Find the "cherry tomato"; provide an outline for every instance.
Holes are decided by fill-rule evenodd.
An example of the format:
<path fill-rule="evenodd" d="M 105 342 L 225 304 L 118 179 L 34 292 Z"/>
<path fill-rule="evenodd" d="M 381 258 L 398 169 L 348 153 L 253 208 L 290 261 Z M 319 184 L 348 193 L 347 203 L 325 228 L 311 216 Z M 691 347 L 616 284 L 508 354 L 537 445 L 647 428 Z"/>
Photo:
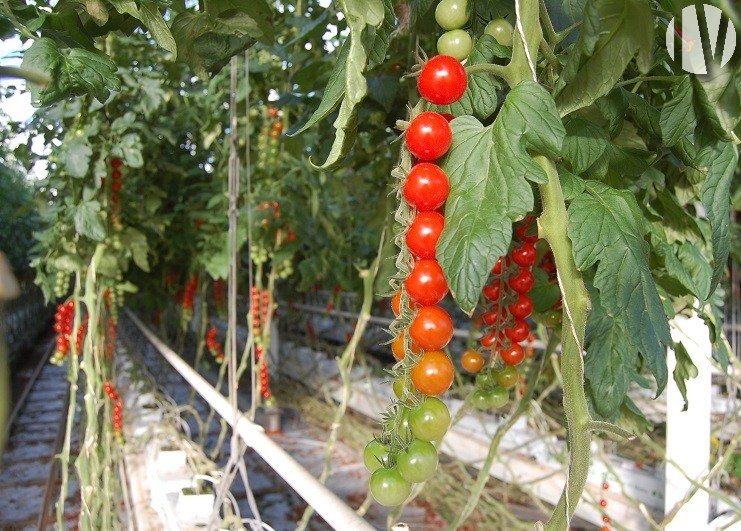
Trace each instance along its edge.
<path fill-rule="evenodd" d="M 437 42 L 437 50 L 439 54 L 450 56 L 461 62 L 468 57 L 473 47 L 473 42 L 471 36 L 467 31 L 460 29 L 455 29 L 441 34 Z"/>
<path fill-rule="evenodd" d="M 119 168 L 123 165 L 123 161 L 119 158 L 115 157 L 111 159 L 111 166 L 114 168 Z"/>
<path fill-rule="evenodd" d="M 500 18 L 490 21 L 487 25 L 484 31 L 493 37 L 501 45 L 511 47 L 513 42 L 513 26 L 505 19 Z"/>
<path fill-rule="evenodd" d="M 526 218 L 523 224 L 516 227 L 515 232 L 516 236 L 522 241 L 528 243 L 533 243 L 538 240 L 537 231 L 533 226 L 531 222 L 531 218 Z"/>
<path fill-rule="evenodd" d="M 502 387 L 506 389 L 510 389 L 516 385 L 519 378 L 519 374 L 517 370 L 514 366 L 508 365 L 496 372 L 494 376 L 498 384 Z"/>
<path fill-rule="evenodd" d="M 512 289 L 518 293 L 523 294 L 529 292 L 532 288 L 534 284 L 534 276 L 529 270 L 525 269 L 521 269 L 518 274 L 513 277 L 509 279 L 509 284 Z"/>
<path fill-rule="evenodd" d="M 422 69 L 417 81 L 417 86 L 421 96 L 428 101 L 436 105 L 447 105 L 459 100 L 466 90 L 468 81 L 465 69 L 457 58 L 447 55 L 438 55 L 429 59 Z"/>
<path fill-rule="evenodd" d="M 411 492 L 411 484 L 403 478 L 396 468 L 379 468 L 371 474 L 370 485 L 370 490 L 373 497 L 379 504 L 389 507 L 397 506 L 403 503 L 407 498 Z"/>
<path fill-rule="evenodd" d="M 277 121 L 273 123 L 272 127 L 273 131 L 277 131 L 278 133 L 282 132 L 284 126 L 282 121 Z"/>
<path fill-rule="evenodd" d="M 503 308 L 501 309 L 495 304 L 492 309 L 492 310 L 482 315 L 482 320 L 485 324 L 490 326 L 496 324 L 498 321 L 506 319 L 508 313 Z"/>
<path fill-rule="evenodd" d="M 418 312 L 411 324 L 409 331 L 412 340 L 423 349 L 429 351 L 435 351 L 444 348 L 449 342 L 452 337 L 454 328 L 452 320 L 447 312 L 438 306 L 423 306 Z"/>
<path fill-rule="evenodd" d="M 532 300 L 527 295 L 523 294 L 519 294 L 517 301 L 516 301 L 509 305 L 509 311 L 511 315 L 518 319 L 524 319 L 530 315 L 531 315 L 534 306 Z"/>
<path fill-rule="evenodd" d="M 484 286 L 483 293 L 486 298 L 494 302 L 498 301 L 500 296 L 501 288 L 500 289 L 501 284 L 499 279 L 495 279 L 491 284 Z"/>
<path fill-rule="evenodd" d="M 490 333 L 480 339 L 481 345 L 485 348 L 499 347 L 503 342 L 505 338 L 504 334 L 501 330 L 495 329 Z"/>
<path fill-rule="evenodd" d="M 514 343 L 509 347 L 500 351 L 500 355 L 505 364 L 514 366 L 519 365 L 523 361 L 525 356 L 524 349 L 518 343 Z"/>
<path fill-rule="evenodd" d="M 403 330 L 392 343 L 391 346 L 393 356 L 396 360 L 400 360 L 404 359 L 406 353 L 404 344 L 405 342 L 405 333 Z M 412 341 L 411 346 L 411 353 L 419 355 L 424 351 Z"/>
<path fill-rule="evenodd" d="M 530 242 L 526 242 L 520 247 L 511 251 L 512 260 L 517 264 L 523 267 L 530 267 L 535 263 L 537 256 L 537 251 L 534 245 Z"/>
<path fill-rule="evenodd" d="M 378 439 L 374 439 L 366 445 L 363 453 L 364 463 L 369 472 L 373 472 L 389 464 L 389 447 L 380 442 Z"/>
<path fill-rule="evenodd" d="M 268 110 L 268 116 L 273 119 L 277 118 L 279 114 L 279 110 L 275 107 L 269 107 Z"/>
<path fill-rule="evenodd" d="M 440 112 L 439 114 L 445 118 L 448 122 L 452 121 L 455 117 L 453 114 L 445 112 Z"/>
<path fill-rule="evenodd" d="M 510 259 L 507 257 L 500 257 L 495 264 L 491 270 L 492 274 L 497 275 L 501 275 L 503 266 L 508 266 L 510 263 Z"/>
<path fill-rule="evenodd" d="M 405 282 L 406 290 L 410 297 L 423 306 L 428 306 L 433 305 L 441 301 L 446 295 L 448 290 L 448 286 L 441 267 L 437 260 L 420 260 L 416 262 L 414 268 Z"/>
<path fill-rule="evenodd" d="M 488 388 L 492 387 L 496 385 L 496 381 L 493 374 L 490 370 L 485 370 L 478 373 L 475 380 L 477 388 Z"/>
<path fill-rule="evenodd" d="M 505 330 L 506 335 L 513 343 L 518 343 L 527 339 L 530 333 L 530 328 L 527 322 L 521 319 L 516 319 L 512 327 Z"/>
<path fill-rule="evenodd" d="M 111 175 L 111 176 L 114 181 L 119 180 L 122 178 L 122 172 L 118 169 L 116 168 L 112 170 Z"/>
<path fill-rule="evenodd" d="M 397 458 L 397 468 L 402 477 L 411 483 L 420 483 L 428 480 L 435 474 L 438 464 L 438 452 L 434 445 L 430 442 L 418 439 L 414 439 L 410 444 L 407 449 L 400 454 Z"/>
<path fill-rule="evenodd" d="M 477 351 L 472 349 L 467 349 L 463 354 L 461 358 L 461 364 L 464 369 L 468 372 L 473 373 L 478 373 L 483 366 L 485 361 L 484 357 L 481 353 Z"/>
<path fill-rule="evenodd" d="M 435 259 L 436 255 L 436 246 L 444 227 L 445 221 L 443 216 L 434 211 L 418 212 L 405 235 L 407 245 L 414 256 L 419 259 Z"/>
<path fill-rule="evenodd" d="M 418 439 L 428 441 L 433 441 L 441 439 L 447 431 L 450 424 L 451 419 L 449 411 L 445 403 L 438 398 L 434 397 L 427 397 L 419 406 L 411 411 L 409 415 L 409 425 L 412 435 Z"/>
<path fill-rule="evenodd" d="M 481 410 L 485 410 L 489 409 L 488 390 L 482 389 L 477 389 L 473 394 L 471 398 L 471 402 L 473 406 L 477 409 Z"/>
<path fill-rule="evenodd" d="M 490 390 L 488 395 L 489 405 L 491 408 L 496 409 L 500 408 L 508 402 L 509 398 L 509 394 L 506 389 L 500 386 L 495 386 Z"/>
<path fill-rule="evenodd" d="M 431 211 L 436 209 L 443 205 L 449 194 L 450 187 L 448 177 L 439 166 L 429 163 L 419 163 L 412 167 L 409 173 L 403 189 L 404 195 L 407 201 L 419 211 Z"/>
<path fill-rule="evenodd" d="M 391 308 L 394 315 L 398 317 L 401 312 L 401 290 L 398 290 L 393 296 L 391 300 Z M 414 300 L 408 298 L 408 305 L 411 311 L 416 311 L 419 306 Z"/>
<path fill-rule="evenodd" d="M 451 30 L 462 27 L 468 20 L 470 16 L 470 12 L 468 6 L 468 0 L 441 0 L 435 10 L 435 19 L 439 26 L 444 30 Z"/>
<path fill-rule="evenodd" d="M 452 384 L 455 372 L 453 364 L 448 355 L 441 351 L 437 350 L 433 350 L 424 353 L 422 357 L 412 369 L 410 373 L 412 383 L 417 390 L 423 394 L 429 396 L 434 396 L 442 394 L 449 389 Z"/>
<path fill-rule="evenodd" d="M 452 143 L 452 132 L 449 123 L 440 114 L 433 112 L 427 111 L 420 114 L 412 120 L 406 132 L 406 143 L 411 153 L 421 161 L 432 161 L 444 155 L 448 150 Z"/>

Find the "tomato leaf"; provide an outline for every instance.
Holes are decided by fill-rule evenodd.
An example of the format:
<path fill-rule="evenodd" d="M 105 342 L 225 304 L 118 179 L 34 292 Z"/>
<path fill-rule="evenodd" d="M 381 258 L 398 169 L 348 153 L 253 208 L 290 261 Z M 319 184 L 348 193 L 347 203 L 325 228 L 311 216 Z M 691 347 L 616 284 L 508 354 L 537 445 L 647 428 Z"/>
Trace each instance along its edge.
<path fill-rule="evenodd" d="M 686 348 L 682 342 L 676 342 L 673 348 L 676 360 L 676 364 L 673 373 L 673 378 L 681 394 L 684 401 L 684 406 L 682 411 L 686 411 L 688 408 L 686 381 L 697 377 L 699 373 L 696 366 L 693 362 Z"/>
<path fill-rule="evenodd" d="M 607 418 L 613 417 L 620 407 L 636 372 L 635 368 L 638 362 L 635 350 L 630 342 L 622 315 L 610 316 L 605 309 L 598 294 L 594 292 L 591 297 L 592 309 L 588 316 L 585 343 L 587 354 L 585 358 L 585 377 L 588 382 L 593 405 L 599 414 Z"/>
<path fill-rule="evenodd" d="M 146 272 L 150 271 L 148 260 L 148 256 L 149 246 L 147 242 L 146 236 L 136 229 L 131 227 L 130 227 L 125 230 L 121 236 L 121 241 L 126 252 L 131 254 L 134 262 L 142 271 Z"/>
<path fill-rule="evenodd" d="M 741 121 L 741 78 L 737 75 L 737 71 L 730 67 L 724 68 L 719 68 L 714 64 L 710 64 L 708 76 L 693 76 L 692 80 L 697 105 L 703 116 L 707 118 L 717 135 L 723 138 L 730 138 L 731 133 Z"/>
<path fill-rule="evenodd" d="M 649 246 L 643 237 L 647 228 L 634 196 L 630 192 L 617 190 L 598 182 L 587 181 L 584 193 L 574 199 L 568 209 L 569 217 L 568 232 L 573 244 L 573 255 L 578 267 L 583 271 L 597 265 L 593 284 L 598 289 L 606 312 L 611 316 L 624 320 L 628 340 L 644 357 L 656 380 L 659 394 L 663 389 L 668 379 L 664 345 L 671 345 L 668 323 L 649 266 Z"/>
<path fill-rule="evenodd" d="M 696 125 L 697 121 L 693 104 L 693 93 L 692 84 L 688 76 L 683 76 L 674 86 L 672 92 L 673 97 L 665 103 L 660 112 L 660 125 L 663 139 L 667 145 L 675 145 L 683 138 L 692 133 Z"/>
<path fill-rule="evenodd" d="M 24 54 L 22 67 L 48 74 L 52 80 L 45 88 L 30 84 L 33 106 L 48 105 L 69 97 L 90 94 L 103 103 L 108 99 L 110 92 L 120 90 L 121 84 L 116 74 L 116 65 L 102 52 L 77 48 L 61 51 L 50 38 L 42 38 L 35 41 Z"/>
<path fill-rule="evenodd" d="M 565 132 L 552 99 L 546 90 L 536 83 L 525 81 L 512 89 L 494 123 L 485 128 L 476 118 L 465 116 L 452 120 L 453 145 L 441 164 L 451 183 L 451 191 L 446 206 L 446 224 L 437 246 L 437 257 L 444 271 L 453 296 L 463 311 L 470 313 L 475 307 L 490 270 L 498 258 L 506 253 L 511 240 L 513 220 L 523 216 L 533 208 L 533 194 L 529 181 L 544 182 L 547 178 L 544 172 L 532 159 L 529 150 L 554 157 L 558 154 Z"/>
<path fill-rule="evenodd" d="M 565 115 L 592 104 L 598 98 L 607 94 L 621 77 L 629 61 L 638 53 L 640 70 L 645 72 L 650 65 L 650 54 L 653 48 L 654 21 L 649 4 L 644 0 L 593 0 L 587 4 L 582 27 L 576 43 L 569 56 L 561 76 L 556 85 L 557 101 L 561 114 Z"/>
<path fill-rule="evenodd" d="M 608 142 L 604 131 L 592 122 L 580 118 L 576 118 L 565 122 L 566 136 L 564 140 L 562 150 L 563 157 L 570 162 L 573 173 L 580 174 L 584 172 L 604 154 L 608 146 Z"/>
<path fill-rule="evenodd" d="M 712 230 L 713 272 L 710 289 L 710 294 L 715 290 L 725 270 L 730 248 L 730 187 L 738 161 L 738 152 L 732 143 L 719 142 L 703 147 L 698 154 L 697 160 L 699 167 L 705 175 L 700 194 L 701 201 L 706 210 Z"/>
<path fill-rule="evenodd" d="M 91 239 L 97 241 L 104 241 L 106 234 L 105 229 L 102 221 L 99 202 L 95 200 L 80 203 L 75 209 L 74 214 L 74 218 L 75 228 L 78 233 Z"/>
<path fill-rule="evenodd" d="M 177 48 L 175 40 L 169 28 L 165 22 L 156 4 L 146 2 L 142 2 L 140 10 L 141 15 L 139 17 L 148 29 L 150 33 L 159 46 L 172 53 L 177 55 Z"/>
<path fill-rule="evenodd" d="M 93 153 L 92 149 L 88 140 L 85 136 L 78 136 L 68 135 L 59 152 L 59 161 L 63 166 L 67 173 L 76 178 L 82 178 L 87 175 L 90 164 L 90 160 Z"/>

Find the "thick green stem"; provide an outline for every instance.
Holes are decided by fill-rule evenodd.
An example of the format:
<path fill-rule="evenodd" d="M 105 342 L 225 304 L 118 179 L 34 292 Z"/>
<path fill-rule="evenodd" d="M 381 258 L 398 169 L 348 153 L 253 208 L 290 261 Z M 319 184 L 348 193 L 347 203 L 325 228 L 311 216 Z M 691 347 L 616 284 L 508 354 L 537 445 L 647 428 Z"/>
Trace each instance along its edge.
<path fill-rule="evenodd" d="M 574 261 L 571 242 L 567 235 L 567 214 L 559 178 L 553 162 L 543 156 L 537 156 L 533 159 L 543 168 L 548 177 L 548 182 L 539 186 L 543 205 L 543 213 L 538 221 L 539 235 L 549 243 L 555 259 L 563 303 L 563 310 L 561 367 L 563 379 L 563 403 L 567 424 L 569 447 L 569 461 L 567 471 L 567 481 L 560 499 L 545 527 L 546 530 L 557 531 L 566 530 L 586 484 L 591 454 L 591 433 L 589 429 L 590 418 L 584 387 L 583 345 L 589 299 L 581 274 Z"/>
<path fill-rule="evenodd" d="M 509 72 L 505 66 L 486 63 L 488 64 L 479 64 L 466 67 L 466 71 L 469 76 L 473 74 L 484 73 L 492 74 L 502 79 L 510 85 L 512 85 Z"/>

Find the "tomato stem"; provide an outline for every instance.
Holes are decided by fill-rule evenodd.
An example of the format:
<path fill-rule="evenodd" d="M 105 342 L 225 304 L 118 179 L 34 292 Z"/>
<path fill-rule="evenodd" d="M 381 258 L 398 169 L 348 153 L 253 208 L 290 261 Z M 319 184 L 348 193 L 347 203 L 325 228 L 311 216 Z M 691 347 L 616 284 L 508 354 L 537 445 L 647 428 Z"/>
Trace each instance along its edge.
<path fill-rule="evenodd" d="M 474 74 L 483 73 L 492 74 L 504 80 L 507 84 L 511 86 L 510 78 L 510 74 L 506 66 L 488 63 L 486 64 L 479 64 L 466 67 L 466 71 L 469 76 Z"/>
<path fill-rule="evenodd" d="M 563 381 L 563 404 L 566 418 L 569 444 L 569 459 L 566 484 L 560 499 L 545 527 L 549 531 L 566 530 L 586 484 L 591 454 L 591 433 L 589 429 L 590 418 L 584 386 L 584 365 L 582 356 L 589 297 L 580 272 L 577 268 L 572 253 L 572 244 L 567 235 L 568 216 L 560 183 L 555 166 L 548 158 L 538 155 L 533 158 L 544 170 L 548 177 L 547 183 L 539 185 L 543 206 L 543 213 L 538 220 L 539 235 L 549 243 L 555 259 L 563 303 L 562 345 L 561 366 Z"/>

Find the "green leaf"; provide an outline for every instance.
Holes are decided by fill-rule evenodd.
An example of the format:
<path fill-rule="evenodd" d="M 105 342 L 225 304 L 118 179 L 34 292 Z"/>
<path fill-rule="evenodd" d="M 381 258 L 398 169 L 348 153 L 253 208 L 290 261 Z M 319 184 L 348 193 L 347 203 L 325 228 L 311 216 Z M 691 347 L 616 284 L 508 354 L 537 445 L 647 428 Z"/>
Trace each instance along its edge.
<path fill-rule="evenodd" d="M 163 19 L 158 8 L 157 4 L 142 1 L 140 10 L 141 16 L 139 17 L 146 26 L 153 37 L 159 46 L 172 53 L 177 55 L 177 46 L 174 38 L 169 28 Z"/>
<path fill-rule="evenodd" d="M 686 381 L 697 377 L 699 373 L 683 343 L 677 342 L 674 346 L 674 351 L 676 359 L 676 365 L 673 372 L 673 378 L 681 394 L 684 401 L 684 406 L 682 411 L 686 411 L 689 406 L 687 396 Z"/>
<path fill-rule="evenodd" d="M 120 80 L 116 74 L 116 65 L 102 52 L 76 48 L 62 52 L 50 38 L 42 38 L 35 41 L 24 54 L 22 67 L 39 71 L 48 74 L 52 79 L 51 83 L 44 88 L 30 84 L 33 105 L 37 106 L 48 105 L 71 96 L 91 94 L 102 103 L 108 99 L 111 91 L 120 91 Z"/>
<path fill-rule="evenodd" d="M 558 300 L 561 296 L 560 289 L 558 285 L 549 281 L 547 273 L 538 267 L 533 267 L 532 272 L 535 279 L 535 283 L 528 295 L 533 302 L 534 308 L 533 313 L 542 313 L 550 309 Z"/>
<path fill-rule="evenodd" d="M 583 179 L 569 171 L 561 165 L 557 165 L 557 170 L 565 200 L 569 201 L 573 199 L 584 192 L 585 188 L 585 183 Z"/>
<path fill-rule="evenodd" d="M 585 375 L 593 400 L 593 404 L 597 412 L 604 417 L 610 418 L 617 412 L 624 400 L 636 370 L 637 358 L 635 350 L 630 343 L 628 334 L 624 327 L 624 322 L 621 316 L 614 318 L 609 315 L 601 303 L 600 297 L 596 293 L 591 297 L 592 309 L 588 315 L 585 342 L 587 353 L 585 357 Z"/>
<path fill-rule="evenodd" d="M 738 152 L 733 144 L 725 142 L 720 142 L 704 147 L 698 154 L 697 161 L 699 165 L 705 172 L 705 179 L 702 185 L 700 196 L 712 229 L 713 271 L 710 292 L 714 291 L 724 273 L 727 263 L 730 245 L 730 187 L 738 161 Z"/>
<path fill-rule="evenodd" d="M 133 228 L 129 227 L 121 236 L 121 240 L 124 248 L 131 253 L 134 262 L 142 271 L 146 272 L 150 271 L 148 260 L 148 255 L 149 247 L 145 235 Z"/>
<path fill-rule="evenodd" d="M 687 291 L 701 300 L 705 300 L 708 294 L 712 273 L 712 269 L 695 245 L 689 242 L 673 246 L 666 242 L 660 233 L 661 227 L 654 227 L 651 232 L 651 244 L 654 251 L 661 261 L 668 276 L 681 284 Z M 670 290 L 674 296 L 685 295 L 675 288 Z M 666 282 L 662 281 L 662 286 L 668 289 Z"/>
<path fill-rule="evenodd" d="M 697 120 L 693 104 L 693 91 L 691 82 L 689 76 L 683 76 L 674 86 L 672 92 L 673 97 L 665 103 L 661 110 L 660 121 L 662 136 L 666 144 L 672 146 L 693 132 Z"/>
<path fill-rule="evenodd" d="M 490 74 L 474 74 L 469 76 L 466 90 L 460 99 L 452 104 L 444 106 L 434 106 L 442 112 L 448 112 L 456 116 L 474 115 L 483 121 L 496 111 L 498 102 L 497 93 L 503 86 L 497 77 Z M 495 39 L 487 34 L 483 34 L 475 43 L 468 60 L 467 65 L 491 63 L 495 60 L 495 48 L 499 46 Z"/>
<path fill-rule="evenodd" d="M 106 234 L 102 219 L 100 209 L 100 203 L 94 200 L 81 203 L 75 208 L 74 217 L 75 229 L 81 235 L 96 241 L 104 241 Z"/>
<path fill-rule="evenodd" d="M 106 7 L 101 0 L 84 0 L 84 6 L 85 10 L 95 22 L 97 24 L 100 26 L 104 25 L 108 21 L 109 15 Z"/>
<path fill-rule="evenodd" d="M 140 20 L 142 17 L 134 0 L 108 0 L 120 14 L 127 14 L 135 18 Z"/>
<path fill-rule="evenodd" d="M 595 103 L 605 119 L 609 121 L 608 129 L 610 137 L 614 137 L 619 134 L 624 122 L 628 106 L 628 102 L 623 89 L 617 89 L 611 91 L 606 95 L 596 100 Z"/>
<path fill-rule="evenodd" d="M 92 149 L 88 140 L 85 136 L 74 136 L 68 135 L 60 149 L 58 154 L 60 162 L 67 173 L 76 178 L 82 178 L 86 176 L 88 172 L 90 164 L 90 160 L 93 153 Z"/>
<path fill-rule="evenodd" d="M 587 181 L 585 193 L 573 200 L 568 210 L 569 216 L 568 232 L 573 244 L 573 255 L 578 267 L 583 271 L 597 265 L 594 282 L 606 311 L 609 315 L 623 320 L 631 342 L 642 354 L 656 379 L 659 393 L 663 390 L 668 377 L 666 365 L 664 345 L 672 344 L 668 324 L 648 263 L 649 247 L 643 237 L 647 228 L 634 196 L 629 192 L 617 190 L 598 182 Z"/>
<path fill-rule="evenodd" d="M 592 104 L 595 100 L 609 93 L 621 76 L 630 60 L 639 52 L 639 66 L 643 72 L 650 63 L 649 59 L 653 46 L 653 16 L 648 2 L 644 0 L 592 0 L 586 7 L 584 23 L 577 41 L 569 57 L 556 86 L 556 98 L 561 114 L 565 115 Z M 599 17 L 587 16 L 594 8 L 597 12 Z"/>
<path fill-rule="evenodd" d="M 603 130 L 592 122 L 580 118 L 576 118 L 565 122 L 566 136 L 563 143 L 562 152 L 564 158 L 571 163 L 573 173 L 580 174 L 587 170 L 593 164 L 600 159 L 607 149 L 608 143 L 606 136 Z"/>
<path fill-rule="evenodd" d="M 485 128 L 476 118 L 465 116 L 452 120 L 453 145 L 441 164 L 451 183 L 451 191 L 446 206 L 446 223 L 437 248 L 437 255 L 455 300 L 465 312 L 473 312 L 490 270 L 498 258 L 506 253 L 511 239 L 512 221 L 533 210 L 533 194 L 529 181 L 544 183 L 547 178 L 544 172 L 532 159 L 528 150 L 554 157 L 558 154 L 565 132 L 552 99 L 546 89 L 534 82 L 525 81 L 512 89 L 493 124 Z"/>
<path fill-rule="evenodd" d="M 737 70 L 729 65 L 725 68 L 718 68 L 716 64 L 710 64 L 708 76 L 692 76 L 694 91 L 699 112 L 707 118 L 716 134 L 723 138 L 730 138 L 732 132 L 741 122 L 741 80 Z"/>
<path fill-rule="evenodd" d="M 320 105 L 305 124 L 295 132 L 289 134 L 289 136 L 295 136 L 314 126 L 320 121 L 329 116 L 337 107 L 341 102 L 344 96 L 345 86 L 345 77 L 347 69 L 347 60 L 350 49 L 350 41 L 347 39 L 339 49 L 335 64 L 321 100 Z"/>
<path fill-rule="evenodd" d="M 139 135 L 135 133 L 130 133 L 124 136 L 123 136 L 119 144 L 114 145 L 111 150 L 112 155 L 123 159 L 125 165 L 134 168 L 141 168 L 144 163 L 142 153 L 143 147 Z"/>

